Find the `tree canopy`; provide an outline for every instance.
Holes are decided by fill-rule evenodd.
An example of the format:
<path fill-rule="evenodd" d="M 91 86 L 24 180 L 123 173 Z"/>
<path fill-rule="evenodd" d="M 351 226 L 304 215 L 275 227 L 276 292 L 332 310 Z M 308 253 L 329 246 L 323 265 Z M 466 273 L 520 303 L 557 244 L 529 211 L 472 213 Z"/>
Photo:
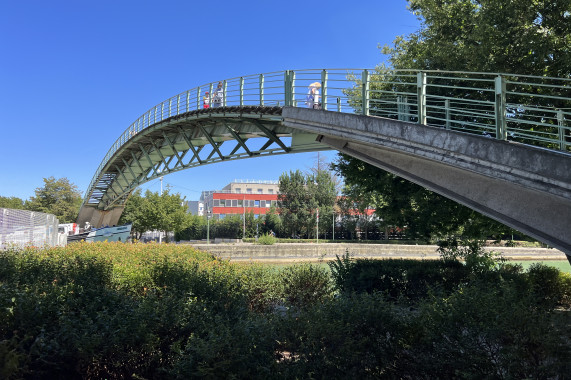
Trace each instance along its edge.
<path fill-rule="evenodd" d="M 392 68 L 495 72 L 557 77 L 568 77 L 571 73 L 571 0 L 530 0 L 524 1 L 500 0 L 409 0 L 409 9 L 421 20 L 421 29 L 409 35 L 397 37 L 393 47 L 383 47 L 383 53 L 389 55 L 389 61 Z"/>
<path fill-rule="evenodd" d="M 421 21 L 421 29 L 409 35 L 396 37 L 392 47 L 381 47 L 384 54 L 388 55 L 389 68 L 380 64 L 375 75 L 391 75 L 386 69 L 439 70 L 508 73 L 566 78 L 571 75 L 571 0 L 534 0 L 524 1 L 502 0 L 409 0 L 409 8 Z M 406 232 L 414 237 L 426 239 L 450 233 L 458 233 L 473 237 L 511 233 L 512 230 L 476 212 L 412 183 L 351 157 L 340 155 L 334 167 L 337 172 L 345 178 L 345 195 L 359 203 L 372 206 L 385 224 L 408 228 Z M 390 79 L 382 90 L 393 91 Z M 360 107 L 358 96 L 354 98 L 355 107 Z M 453 92 L 454 88 L 442 90 Z"/>
<path fill-rule="evenodd" d="M 75 222 L 78 215 L 82 200 L 81 194 L 76 185 L 72 184 L 66 177 L 55 180 L 55 177 L 43 178 L 44 183 L 43 187 L 36 188 L 35 193 L 24 205 L 27 210 L 47 213 L 55 215 L 59 220 L 60 223 L 68 223 Z"/>
<path fill-rule="evenodd" d="M 281 174 L 279 181 L 279 189 L 278 202 L 282 219 L 283 226 L 288 234 L 292 236 L 304 235 L 309 236 L 315 236 L 316 231 L 315 227 L 317 223 L 317 209 L 321 215 L 331 215 L 336 199 L 336 194 L 335 185 L 331 172 L 320 169 L 311 174 L 306 175 L 298 170 Z"/>
<path fill-rule="evenodd" d="M 145 197 L 141 196 L 141 191 L 137 190 L 129 197 L 119 223 L 132 223 L 132 231 L 138 234 L 139 238 L 145 231 L 156 230 L 166 232 L 179 232 L 188 227 L 190 218 L 186 208 L 183 203 L 184 199 L 180 194 L 170 194 L 168 187 L 162 194 L 148 190 L 145 193 Z"/>

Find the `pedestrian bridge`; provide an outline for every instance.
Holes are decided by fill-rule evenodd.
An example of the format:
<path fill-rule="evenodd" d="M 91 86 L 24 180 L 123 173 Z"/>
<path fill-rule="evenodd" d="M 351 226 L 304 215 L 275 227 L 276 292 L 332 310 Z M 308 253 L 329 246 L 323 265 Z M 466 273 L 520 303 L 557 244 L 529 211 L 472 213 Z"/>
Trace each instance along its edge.
<path fill-rule="evenodd" d="M 332 149 L 355 157 L 412 181 L 474 209 L 571 255 L 571 86 L 571 79 L 551 78 L 492 73 L 392 70 L 378 69 L 291 70 L 234 78 L 210 83 L 179 94 L 151 108 L 128 127 L 113 144 L 97 169 L 85 195 L 78 219 L 80 225 L 88 221 L 94 226 L 117 224 L 127 198 L 139 185 L 173 172 L 224 161 Z M 315 81 L 320 84 L 320 109 L 308 108 L 306 102 L 308 86 Z M 212 96 L 218 86 L 220 96 L 215 108 L 203 109 L 206 90 Z"/>

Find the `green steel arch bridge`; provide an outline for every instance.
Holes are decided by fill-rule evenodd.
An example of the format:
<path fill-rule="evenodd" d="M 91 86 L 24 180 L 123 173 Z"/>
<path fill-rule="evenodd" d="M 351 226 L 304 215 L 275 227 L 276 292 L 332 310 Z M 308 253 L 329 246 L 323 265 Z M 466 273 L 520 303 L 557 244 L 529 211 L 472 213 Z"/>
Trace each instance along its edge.
<path fill-rule="evenodd" d="M 565 252 L 571 259 L 571 79 L 494 73 L 375 69 L 334 69 L 290 70 L 238 77 L 209 83 L 174 96 L 151 108 L 132 123 L 115 141 L 99 165 L 87 190 L 78 217 L 78 223 L 90 222 L 94 227 L 117 224 L 129 195 L 140 185 L 165 175 L 198 166 L 233 160 L 332 149 L 351 155 L 410 180 L 478 211 Z M 308 85 L 316 82 L 320 84 L 319 108 L 309 108 L 307 102 Z M 222 96 L 218 103 L 213 97 L 218 86 Z M 207 90 L 211 108 L 203 108 Z"/>

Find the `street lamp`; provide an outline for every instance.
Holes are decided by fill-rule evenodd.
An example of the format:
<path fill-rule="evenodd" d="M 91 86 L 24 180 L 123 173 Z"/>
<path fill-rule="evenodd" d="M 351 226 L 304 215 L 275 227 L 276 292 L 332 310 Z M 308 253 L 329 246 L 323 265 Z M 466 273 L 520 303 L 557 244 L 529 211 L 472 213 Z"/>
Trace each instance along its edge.
<path fill-rule="evenodd" d="M 319 210 L 317 207 L 316 218 L 316 243 L 318 244 L 319 225 Z"/>
<path fill-rule="evenodd" d="M 209 233 L 209 221 L 212 216 L 212 213 L 209 209 L 207 212 L 207 244 L 210 244 Z"/>

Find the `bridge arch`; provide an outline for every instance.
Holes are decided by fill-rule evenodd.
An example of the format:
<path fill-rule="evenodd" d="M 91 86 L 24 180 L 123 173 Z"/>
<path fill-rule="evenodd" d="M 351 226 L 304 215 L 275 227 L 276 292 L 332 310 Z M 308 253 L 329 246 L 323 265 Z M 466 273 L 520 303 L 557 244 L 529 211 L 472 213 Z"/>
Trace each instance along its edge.
<path fill-rule="evenodd" d="M 448 185 L 439 178 L 438 171 L 432 171 L 433 180 L 419 176 L 406 168 L 397 169 L 394 163 L 407 157 L 417 157 L 409 166 L 438 162 L 461 173 L 478 173 L 481 181 L 490 178 L 499 183 L 516 183 L 517 187 L 493 187 L 498 191 L 515 191 L 519 194 L 528 187 L 548 205 L 568 206 L 571 201 L 570 128 L 567 124 L 571 116 L 571 80 L 489 73 L 428 72 L 364 70 L 289 70 L 279 72 L 222 80 L 220 107 L 203 109 L 204 91 L 214 94 L 215 82 L 179 94 L 150 109 L 127 128 L 112 146 L 97 170 L 86 193 L 78 219 L 79 224 L 88 221 L 95 226 L 117 223 L 127 198 L 136 187 L 160 176 L 202 165 L 232 160 L 329 149 L 337 149 L 419 183 L 559 248 L 571 253 L 571 243 L 534 228 L 518 225 L 518 215 L 490 212 L 499 205 L 486 204 L 482 197 L 474 196 L 468 201 L 462 191 L 472 193 L 474 189 L 458 190 L 457 195 L 445 191 Z M 515 146 L 523 149 L 531 158 L 544 151 L 550 158 L 543 158 L 541 170 L 528 170 L 509 157 Z M 304 110 L 307 87 L 312 81 L 321 83 L 320 110 Z M 490 157 L 483 157 L 472 150 L 472 156 L 467 154 L 471 147 L 494 145 L 494 150 L 485 150 Z M 400 158 L 388 165 L 377 158 L 394 152 Z M 571 222 L 563 217 L 555 223 L 569 223 L 558 228 L 566 230 Z M 350 118 L 359 115 L 358 124 L 344 120 L 342 114 Z M 405 139 L 390 134 L 395 131 L 407 131 Z M 498 178 L 493 171 L 502 166 L 503 177 Z M 517 159 L 527 161 L 527 154 L 518 153 Z M 496 159 L 503 160 L 501 165 L 493 165 Z M 384 122 L 389 128 L 379 128 Z M 549 175 L 540 173 L 547 168 Z M 432 136 L 428 141 L 420 137 Z"/>

